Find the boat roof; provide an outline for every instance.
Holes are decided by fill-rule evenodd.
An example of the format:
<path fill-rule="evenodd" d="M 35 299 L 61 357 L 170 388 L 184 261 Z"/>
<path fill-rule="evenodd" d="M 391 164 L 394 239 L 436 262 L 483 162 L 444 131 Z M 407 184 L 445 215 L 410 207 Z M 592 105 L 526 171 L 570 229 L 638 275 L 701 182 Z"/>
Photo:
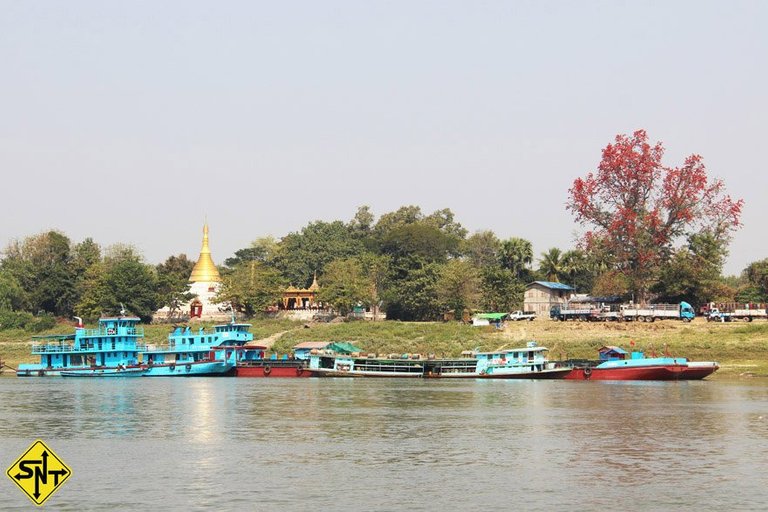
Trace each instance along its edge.
<path fill-rule="evenodd" d="M 214 326 L 215 328 L 220 327 L 229 327 L 234 326 L 241 327 L 245 326 L 246 327 L 250 327 L 253 325 L 249 323 L 241 323 L 229 322 L 231 323 L 222 324 L 218 324 Z"/>
<path fill-rule="evenodd" d="M 75 334 L 68 334 L 66 335 L 38 335 L 32 336 L 32 339 L 41 339 L 58 340 L 62 341 L 75 339 Z"/>
<path fill-rule="evenodd" d="M 295 350 L 302 349 L 322 349 L 328 346 L 332 342 L 311 341 L 307 341 L 298 344 L 293 347 Z"/>
<path fill-rule="evenodd" d="M 475 354 L 481 355 L 504 354 L 515 352 L 539 352 L 548 351 L 549 349 L 545 347 L 539 346 L 535 346 L 533 347 L 528 347 L 516 348 L 500 350 L 485 352 L 478 352 Z"/>
<path fill-rule="evenodd" d="M 99 322 L 110 321 L 133 321 L 140 322 L 141 319 L 138 317 L 128 317 L 119 316 L 115 317 L 103 317 L 99 319 Z"/>

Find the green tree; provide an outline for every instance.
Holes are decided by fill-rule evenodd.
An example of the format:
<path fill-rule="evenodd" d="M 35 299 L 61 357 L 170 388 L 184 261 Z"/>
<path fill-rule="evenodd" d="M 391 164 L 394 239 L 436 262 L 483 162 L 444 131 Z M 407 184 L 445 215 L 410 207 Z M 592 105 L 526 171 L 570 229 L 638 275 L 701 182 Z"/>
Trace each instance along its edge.
<path fill-rule="evenodd" d="M 511 270 L 495 265 L 484 268 L 481 275 L 481 293 L 480 304 L 483 309 L 487 311 L 498 312 L 504 312 L 522 308 L 525 286 L 522 282 L 517 280 Z"/>
<path fill-rule="evenodd" d="M 220 303 L 228 303 L 238 311 L 249 317 L 264 311 L 279 301 L 286 287 L 287 283 L 277 270 L 259 261 L 252 261 L 238 265 L 222 278 L 222 284 L 216 299 Z"/>
<path fill-rule="evenodd" d="M 128 314 L 135 314 L 144 322 L 151 321 L 153 313 L 158 309 L 157 280 L 155 268 L 144 263 L 142 257 L 132 247 L 124 245 L 116 245 L 108 248 L 101 262 L 91 265 L 86 272 L 80 288 L 80 299 L 76 307 L 77 315 L 90 319 L 95 319 L 102 315 L 118 314 L 124 306 Z"/>
<path fill-rule="evenodd" d="M 501 248 L 501 243 L 492 231 L 487 230 L 475 233 L 466 239 L 462 245 L 462 254 L 477 268 L 485 268 L 491 266 L 497 265 L 499 261 Z"/>
<path fill-rule="evenodd" d="M 437 292 L 437 285 L 441 272 L 441 265 L 436 263 L 424 263 L 420 265 L 404 265 L 404 263 L 414 263 L 401 260 L 391 262 L 384 293 L 382 297 L 387 314 L 388 319 L 411 321 L 436 320 L 441 317 L 441 310 Z"/>
<path fill-rule="evenodd" d="M 179 254 L 181 255 L 168 257 L 165 262 L 156 266 L 157 280 L 157 291 L 159 307 L 168 307 L 170 311 L 170 316 L 177 312 L 182 304 L 189 302 L 195 296 L 189 290 L 189 277 L 196 262 L 189 260 L 185 254 Z"/>
<path fill-rule="evenodd" d="M 342 315 L 348 314 L 357 303 L 370 306 L 374 299 L 372 295 L 373 287 L 371 280 L 366 274 L 362 264 L 358 258 L 347 258 L 333 261 L 327 265 L 319 283 L 320 287 L 317 299 L 325 304 L 329 304 Z"/>
<path fill-rule="evenodd" d="M 25 292 L 19 283 L 13 275 L 7 272 L 0 270 L 0 310 L 19 311 L 23 309 L 26 302 Z"/>
<path fill-rule="evenodd" d="M 252 242 L 250 246 L 236 251 L 233 257 L 226 259 L 224 263 L 228 268 L 232 268 L 242 263 L 253 261 L 263 262 L 261 263 L 271 264 L 279 250 L 279 243 L 273 236 L 267 236 L 258 238 Z"/>
<path fill-rule="evenodd" d="M 768 302 L 768 259 L 764 259 L 749 264 L 742 273 L 742 277 L 746 284 L 739 293 L 741 302 Z"/>
<path fill-rule="evenodd" d="M 315 272 L 322 273 L 326 265 L 334 260 L 352 257 L 363 253 L 365 249 L 361 240 L 353 235 L 348 227 L 341 221 L 328 222 L 316 221 L 303 228 L 300 233 L 291 233 L 281 239 L 274 261 L 274 265 L 289 282 L 300 287 L 305 287 L 310 284 Z"/>
<path fill-rule="evenodd" d="M 33 313 L 43 311 L 62 316 L 70 316 L 76 298 L 75 277 L 70 266 L 70 240 L 64 235 L 56 231 L 50 231 L 26 238 L 23 243 L 15 242 L 8 246 L 5 257 L 0 268 L 12 275 L 25 292 L 27 307 Z"/>
<path fill-rule="evenodd" d="M 465 309 L 475 309 L 479 302 L 481 281 L 476 269 L 470 262 L 454 259 L 441 267 L 439 278 L 436 285 L 438 297 L 440 304 L 445 310 L 453 311 L 456 319 L 461 319 Z"/>

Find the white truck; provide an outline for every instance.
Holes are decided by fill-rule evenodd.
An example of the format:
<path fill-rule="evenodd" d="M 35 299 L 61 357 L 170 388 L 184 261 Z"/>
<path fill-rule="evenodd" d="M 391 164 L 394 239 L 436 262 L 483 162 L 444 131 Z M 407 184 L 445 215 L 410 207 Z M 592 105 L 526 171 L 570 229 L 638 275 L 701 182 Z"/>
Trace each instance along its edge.
<path fill-rule="evenodd" d="M 624 321 L 638 321 L 653 322 L 658 319 L 680 319 L 685 322 L 689 322 L 695 318 L 695 312 L 692 306 L 686 302 L 681 302 L 678 304 L 658 304 L 638 305 L 630 304 L 621 306 L 621 316 Z"/>
<path fill-rule="evenodd" d="M 526 312 L 519 310 L 510 313 L 507 320 L 515 321 L 519 321 L 524 320 L 533 321 L 536 317 L 535 312 Z"/>
<path fill-rule="evenodd" d="M 728 322 L 733 320 L 740 319 L 750 322 L 754 319 L 768 319 L 768 311 L 765 304 L 736 304 L 732 303 L 720 304 L 711 303 L 704 307 L 707 321 L 713 321 Z"/>

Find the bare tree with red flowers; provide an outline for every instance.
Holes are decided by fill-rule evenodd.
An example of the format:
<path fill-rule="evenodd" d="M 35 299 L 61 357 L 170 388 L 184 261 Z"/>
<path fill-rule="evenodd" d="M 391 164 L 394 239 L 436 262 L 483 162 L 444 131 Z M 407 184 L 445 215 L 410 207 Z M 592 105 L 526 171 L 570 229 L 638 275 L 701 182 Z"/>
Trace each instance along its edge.
<path fill-rule="evenodd" d="M 723 182 L 719 179 L 709 180 L 701 155 L 695 154 L 687 157 L 681 167 L 667 167 L 662 164 L 664 148 L 661 142 L 650 145 L 645 130 L 639 130 L 630 135 L 617 135 L 614 143 L 606 146 L 596 172 L 589 172 L 586 177 L 576 179 L 569 191 L 568 210 L 574 214 L 576 221 L 588 228 L 582 241 L 586 249 L 598 246 L 609 252 L 617 270 L 625 276 L 636 300 L 644 302 L 661 266 L 669 260 L 677 244 L 694 234 L 707 233 L 723 244 L 727 244 L 733 231 L 739 228 L 743 199 L 734 200 L 726 194 Z"/>

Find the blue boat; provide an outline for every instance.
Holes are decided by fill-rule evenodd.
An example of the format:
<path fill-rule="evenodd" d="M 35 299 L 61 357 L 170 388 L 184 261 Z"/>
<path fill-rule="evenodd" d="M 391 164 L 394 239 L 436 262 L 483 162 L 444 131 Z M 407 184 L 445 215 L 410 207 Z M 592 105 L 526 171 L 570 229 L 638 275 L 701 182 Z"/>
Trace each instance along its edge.
<path fill-rule="evenodd" d="M 88 373 L 92 375 L 107 375 L 118 372 L 140 370 L 139 354 L 146 350 L 146 346 L 140 342 L 144 335 L 143 328 L 138 326 L 140 319 L 136 317 L 117 316 L 99 319 L 97 329 L 85 329 L 80 318 L 74 334 L 37 336 L 33 337 L 32 354 L 40 357 L 40 363 L 21 363 L 16 372 L 19 377 L 38 376 L 61 376 L 62 371 L 72 373 Z"/>
<path fill-rule="evenodd" d="M 311 354 L 308 371 L 314 376 L 343 377 L 385 377 L 408 378 L 463 378 L 486 379 L 562 379 L 571 372 L 571 367 L 563 367 L 557 363 L 548 361 L 546 357 L 547 348 L 537 346 L 536 342 L 529 342 L 526 347 L 488 352 L 471 352 L 472 357 L 466 357 L 451 359 L 439 359 L 417 355 L 404 354 L 401 358 L 380 358 L 349 354 Z"/>
<path fill-rule="evenodd" d="M 202 327 L 195 331 L 188 327 L 176 326 L 169 335 L 167 346 L 149 349 L 142 352 L 143 367 L 147 369 L 143 376 L 153 377 L 158 376 L 218 376 L 234 374 L 234 369 L 239 359 L 243 358 L 246 351 L 241 347 L 254 338 L 249 331 L 251 324 L 236 323 L 233 318 L 232 322 L 214 326 L 212 331 L 207 331 Z"/>

